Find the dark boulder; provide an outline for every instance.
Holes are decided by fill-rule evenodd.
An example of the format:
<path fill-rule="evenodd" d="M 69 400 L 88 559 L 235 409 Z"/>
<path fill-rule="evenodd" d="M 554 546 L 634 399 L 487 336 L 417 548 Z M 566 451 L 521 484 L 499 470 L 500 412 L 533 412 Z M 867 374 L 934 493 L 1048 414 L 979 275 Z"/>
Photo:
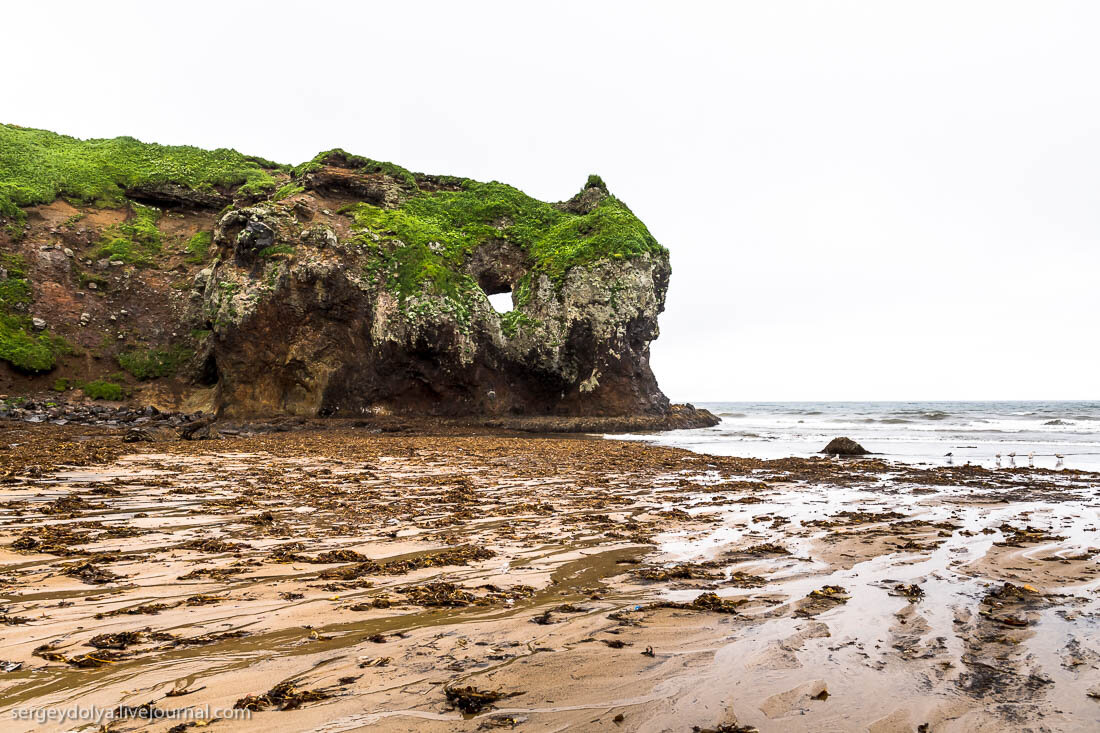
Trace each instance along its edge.
<path fill-rule="evenodd" d="M 219 432 L 213 427 L 214 417 L 205 417 L 194 421 L 180 428 L 179 433 L 180 439 L 189 441 L 204 440 L 217 440 L 222 438 Z"/>
<path fill-rule="evenodd" d="M 838 437 L 829 442 L 827 446 L 820 453 L 831 455 L 842 455 L 851 456 L 866 455 L 870 453 L 859 444 L 847 437 Z"/>

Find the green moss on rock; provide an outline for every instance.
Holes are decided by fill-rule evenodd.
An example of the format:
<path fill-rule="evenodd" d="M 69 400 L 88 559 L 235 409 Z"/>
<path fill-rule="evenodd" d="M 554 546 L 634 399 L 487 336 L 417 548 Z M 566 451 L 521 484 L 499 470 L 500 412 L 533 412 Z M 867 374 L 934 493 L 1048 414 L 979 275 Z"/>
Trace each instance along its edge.
<path fill-rule="evenodd" d="M 416 187 L 417 174 L 394 163 L 379 161 L 348 153 L 342 149 L 337 148 L 319 153 L 311 160 L 296 167 L 291 170 L 292 174 L 296 177 L 318 170 L 323 166 L 333 164 L 348 168 L 355 169 L 363 173 L 382 173 L 401 182 L 410 187 Z"/>
<path fill-rule="evenodd" d="M 161 212 L 154 207 L 132 204 L 130 217 L 125 222 L 107 227 L 103 232 L 95 253 L 97 257 L 128 264 L 151 266 L 162 248 L 162 235 L 156 225 Z"/>
<path fill-rule="evenodd" d="M 278 201 L 296 195 L 305 191 L 304 186 L 293 182 L 284 185 L 277 190 L 275 192 L 272 196 L 272 201 Z"/>
<path fill-rule="evenodd" d="M 502 333 L 505 337 L 510 338 L 514 337 L 520 330 L 527 328 L 532 328 L 538 325 L 539 321 L 530 317 L 518 310 L 512 310 L 501 315 L 500 320 Z"/>
<path fill-rule="evenodd" d="M 261 258 L 268 259 L 275 258 L 281 256 L 290 256 L 294 254 L 296 249 L 293 245 L 287 244 L 277 244 L 265 248 L 259 251 L 257 256 Z"/>
<path fill-rule="evenodd" d="M 122 204 L 127 189 L 170 183 L 196 190 L 241 187 L 246 193 L 272 191 L 277 184 L 266 168 L 274 168 L 276 164 L 227 149 L 205 150 L 189 146 L 167 146 L 142 142 L 131 137 L 83 140 L 42 130 L 0 124 L 0 216 L 23 220 L 18 207 L 48 203 L 61 196 L 83 201 L 114 205 Z"/>
<path fill-rule="evenodd" d="M 560 287 L 572 269 L 607 261 L 665 252 L 641 221 L 611 193 L 600 177 L 592 174 L 579 194 L 561 205 L 539 201 L 506 184 L 415 173 L 396 164 L 369 159 L 336 149 L 324 152 L 293 169 L 226 149 L 209 151 L 191 147 L 148 144 L 128 137 L 86 140 L 10 125 L 0 125 L 0 216 L 22 226 L 22 207 L 53 201 L 57 196 L 114 206 L 126 204 L 126 192 L 187 188 L 195 192 L 214 191 L 279 201 L 312 187 L 310 174 L 330 165 L 370 177 L 387 195 L 342 209 L 351 219 L 352 238 L 343 244 L 356 246 L 364 279 L 393 293 L 410 312 L 443 307 L 467 320 L 482 292 L 466 269 L 472 255 L 483 244 L 501 242 L 520 249 L 531 267 L 516 286 L 515 302 L 521 307 L 530 302 L 532 290 L 542 275 Z M 131 202 L 127 221 L 105 228 L 91 255 L 138 266 L 156 266 L 164 238 L 157 226 L 160 209 Z M 29 335 L 19 316 L 20 310 L 5 309 L 10 354 L 25 365 L 45 365 L 44 335 Z M 185 243 L 190 264 L 205 262 L 212 244 L 211 232 L 197 232 Z M 299 239 L 276 241 L 258 254 L 264 259 L 292 257 Z M 30 301 L 29 287 L 13 282 L 0 285 L 0 301 Z M 506 334 L 513 334 L 526 324 L 518 314 L 502 321 Z M 132 373 L 160 368 L 134 357 Z M 291 172 L 291 182 L 277 182 L 272 171 Z M 77 272 L 81 285 L 106 284 Z"/>
<path fill-rule="evenodd" d="M 30 332 L 30 318 L 8 314 L 0 314 L 0 358 L 8 362 L 17 369 L 28 372 L 45 372 L 54 368 L 58 354 L 62 349 L 63 343 L 46 333 L 34 335 Z"/>
<path fill-rule="evenodd" d="M 195 264 L 203 263 L 207 256 L 213 239 L 211 231 L 201 231 L 194 234 L 189 240 L 186 248 L 189 255 L 188 262 Z"/>
<path fill-rule="evenodd" d="M 456 296 L 472 282 L 460 270 L 465 260 L 478 245 L 495 240 L 516 244 L 532 258 L 534 271 L 545 273 L 553 282 L 561 282 L 570 269 L 608 258 L 616 259 L 664 251 L 640 220 L 618 199 L 606 195 L 586 214 L 573 213 L 535 199 L 506 184 L 463 181 L 459 191 L 424 192 L 405 201 L 400 207 L 390 210 L 362 202 L 346 209 L 362 244 L 368 247 L 381 241 L 380 256 L 391 273 L 386 285 L 402 298 L 419 291 L 425 282 L 437 294 Z"/>
<path fill-rule="evenodd" d="M 54 368 L 58 356 L 68 349 L 65 341 L 44 331 L 38 334 L 33 331 L 30 318 L 26 311 L 33 298 L 31 287 L 26 278 L 26 265 L 21 255 L 10 253 L 0 254 L 0 265 L 7 275 L 0 279 L 0 358 L 19 370 L 32 373 L 49 371 Z"/>

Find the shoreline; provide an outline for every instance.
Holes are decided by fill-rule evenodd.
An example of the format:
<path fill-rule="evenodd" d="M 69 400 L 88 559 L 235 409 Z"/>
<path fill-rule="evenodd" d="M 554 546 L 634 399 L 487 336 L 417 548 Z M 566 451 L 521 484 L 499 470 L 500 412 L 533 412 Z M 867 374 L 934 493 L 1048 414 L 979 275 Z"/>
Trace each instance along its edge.
<path fill-rule="evenodd" d="M 178 437 L 168 432 L 199 423 L 212 428 L 207 437 L 225 435 L 249 435 L 300 430 L 337 430 L 357 428 L 381 432 L 419 434 L 433 433 L 454 434 L 471 431 L 493 434 L 505 432 L 521 434 L 654 433 L 685 429 L 712 427 L 720 423 L 719 418 L 708 411 L 689 404 L 672 404 L 664 413 L 625 415 L 469 415 L 375 414 L 356 417 L 273 415 L 248 418 L 229 418 L 200 411 L 187 412 L 121 403 L 106 403 L 57 401 L 51 396 L 34 395 L 18 398 L 0 397 L 0 422 L 92 426 L 108 428 L 122 426 L 152 430 L 149 436 L 161 441 Z M 179 437 L 193 439 L 188 432 Z"/>
<path fill-rule="evenodd" d="M 712 456 L 633 442 L 530 435 L 376 433 L 332 426 L 199 441 L 122 443 L 124 429 L 0 423 L 6 451 L 0 452 L 0 576 L 5 577 L 0 659 L 23 666 L 0 674 L 0 719 L 19 708 L 79 704 L 106 710 L 255 707 L 250 720 L 218 720 L 215 730 L 454 730 L 518 727 L 522 730 L 818 730 L 822 728 L 979 730 L 1040 720 L 1052 730 L 1087 730 L 1100 708 L 1087 692 L 1100 682 L 1100 642 L 1094 629 L 1097 585 L 1094 495 L 1098 474 L 1033 469 L 921 468 L 868 459 L 752 459 Z M 166 730 L 180 722 L 129 717 L 112 723 L 112 730 Z M 475 712 L 479 702 L 478 691 L 505 695 Z"/>

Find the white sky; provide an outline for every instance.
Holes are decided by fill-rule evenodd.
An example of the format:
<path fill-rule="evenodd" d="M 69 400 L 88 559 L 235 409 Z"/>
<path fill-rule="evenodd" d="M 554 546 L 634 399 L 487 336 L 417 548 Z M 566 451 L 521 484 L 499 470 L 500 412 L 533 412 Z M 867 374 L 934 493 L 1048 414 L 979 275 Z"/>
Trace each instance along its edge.
<path fill-rule="evenodd" d="M 1085 2 L 681 2 L 412 3 L 10 3 L 3 9 L 1 120 L 86 137 L 127 135 L 163 143 L 233 148 L 294 164 L 332 146 L 424 171 L 506 181 L 546 201 L 568 198 L 596 171 L 672 252 L 673 279 L 652 360 L 661 385 L 674 400 L 1100 398 L 1100 80 L 1100 4 Z"/>

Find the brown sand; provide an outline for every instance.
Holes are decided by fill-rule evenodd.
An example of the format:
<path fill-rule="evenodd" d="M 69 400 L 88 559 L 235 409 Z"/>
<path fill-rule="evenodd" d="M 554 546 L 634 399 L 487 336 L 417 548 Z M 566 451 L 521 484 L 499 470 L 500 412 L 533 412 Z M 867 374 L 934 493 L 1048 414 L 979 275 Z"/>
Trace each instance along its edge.
<path fill-rule="evenodd" d="M 1100 702 L 1087 694 L 1100 683 L 1100 637 L 1097 630 L 1096 476 L 1072 472 L 909 469 L 872 460 L 756 460 L 710 457 L 632 443 L 573 438 L 378 435 L 356 430 L 311 431 L 213 441 L 123 445 L 118 435 L 74 427 L 3 425 L 0 496 L 1 660 L 23 665 L 0 675 L 0 714 L 5 730 L 96 730 L 92 722 L 14 720 L 21 710 L 95 706 L 106 711 L 153 702 L 156 711 L 256 706 L 251 718 L 212 721 L 215 730 L 436 731 L 495 729 L 654 731 L 727 730 L 1094 730 L 1100 723 Z M 124 708 L 109 730 L 167 730 L 187 721 L 133 717 L 142 711 Z M 466 686 L 501 695 L 480 709 Z"/>

